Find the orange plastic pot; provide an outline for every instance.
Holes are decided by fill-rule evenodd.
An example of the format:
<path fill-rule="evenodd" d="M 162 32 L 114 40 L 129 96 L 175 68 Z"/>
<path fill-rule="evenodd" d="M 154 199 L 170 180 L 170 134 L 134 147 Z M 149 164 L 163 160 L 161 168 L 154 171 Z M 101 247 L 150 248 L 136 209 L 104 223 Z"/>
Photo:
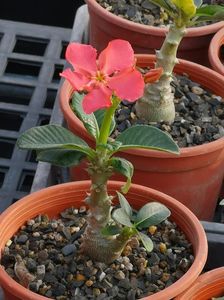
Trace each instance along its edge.
<path fill-rule="evenodd" d="M 131 161 L 135 169 L 133 182 L 154 188 L 170 195 L 180 201 L 193 211 L 200 220 L 211 220 L 213 216 L 219 194 L 224 176 L 224 138 L 213 142 L 198 146 L 186 148 L 182 148 L 179 156 L 174 155 L 163 152 L 138 149 L 118 153 L 118 155 Z M 196 81 L 213 92 L 224 97 L 224 77 L 217 73 L 207 68 L 188 61 L 180 60 L 180 63 L 176 65 L 175 70 L 178 74 L 185 73 L 190 75 L 191 79 Z M 93 145 L 93 140 L 86 130 L 81 122 L 72 111 L 69 104 L 72 89 L 69 83 L 65 80 L 60 93 L 60 105 L 69 128 L 76 134 L 86 140 L 89 144 Z M 153 67 L 155 58 L 153 55 L 139 55 L 137 58 L 137 64 L 142 67 L 149 65 Z M 82 180 L 88 178 L 83 166 L 71 170 L 71 175 L 74 180 Z M 115 177 L 117 180 L 121 177 Z"/>
<path fill-rule="evenodd" d="M 167 30 L 166 28 L 161 28 L 140 24 L 121 18 L 111 13 L 99 5 L 96 0 L 85 0 L 87 4 L 90 17 L 90 43 L 100 51 L 105 48 L 110 40 L 117 38 L 128 40 L 132 45 L 136 53 L 141 53 L 154 54 L 156 49 L 160 49 L 165 37 Z M 220 28 L 224 26 L 224 22 L 219 22 L 210 25 L 192 28 L 187 29 L 186 35 L 182 41 L 178 53 L 178 57 L 182 58 L 202 64 L 208 65 L 208 48 L 212 37 Z"/>
<path fill-rule="evenodd" d="M 224 267 L 221 267 L 205 273 L 202 275 L 198 277 L 198 278 L 192 286 L 180 295 L 174 299 L 177 300 L 209 300 L 213 297 L 219 297 L 224 296 Z"/>
<path fill-rule="evenodd" d="M 150 201 L 158 201 L 164 204 L 171 210 L 172 218 L 186 235 L 193 246 L 195 259 L 189 270 L 176 282 L 162 291 L 148 297 L 142 298 L 145 300 L 169 300 L 181 293 L 193 283 L 199 275 L 202 270 L 207 258 L 207 240 L 202 226 L 196 217 L 183 205 L 174 199 L 164 194 L 149 188 L 133 184 L 128 193 L 127 198 L 132 206 L 138 209 L 146 203 Z M 90 187 L 90 181 L 83 181 L 79 182 L 75 182 L 58 185 L 36 192 L 25 197 L 8 208 L 0 217 L 0 249 L 2 250 L 6 243 L 27 220 L 39 214 L 47 214 L 51 217 L 56 216 L 64 209 L 70 207 L 78 207 L 83 205 L 83 200 Z M 0 268 L 0 284 L 4 291 L 5 295 L 5 300 L 47 300 L 48 298 L 38 295 L 28 290 L 20 285 L 9 276 L 1 266 Z M 108 186 L 109 192 L 113 193 L 121 188 L 122 182 L 111 181 Z"/>
<path fill-rule="evenodd" d="M 220 55 L 221 46 L 223 46 L 224 44 L 224 28 L 222 28 L 216 33 L 212 39 L 209 47 L 209 51 L 208 53 L 209 57 L 209 61 L 213 69 L 223 75 L 224 75 L 224 58 L 221 58 Z"/>

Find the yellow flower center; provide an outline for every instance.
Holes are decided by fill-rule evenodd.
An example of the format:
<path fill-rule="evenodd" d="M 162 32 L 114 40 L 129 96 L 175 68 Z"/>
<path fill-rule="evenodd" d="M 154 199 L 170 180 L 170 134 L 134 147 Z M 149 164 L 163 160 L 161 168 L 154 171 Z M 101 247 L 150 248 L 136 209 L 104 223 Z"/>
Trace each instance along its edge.
<path fill-rule="evenodd" d="M 95 80 L 101 83 L 105 83 L 104 84 L 106 83 L 106 78 L 105 73 L 104 75 L 101 71 L 97 71 L 94 77 L 92 78 Z"/>

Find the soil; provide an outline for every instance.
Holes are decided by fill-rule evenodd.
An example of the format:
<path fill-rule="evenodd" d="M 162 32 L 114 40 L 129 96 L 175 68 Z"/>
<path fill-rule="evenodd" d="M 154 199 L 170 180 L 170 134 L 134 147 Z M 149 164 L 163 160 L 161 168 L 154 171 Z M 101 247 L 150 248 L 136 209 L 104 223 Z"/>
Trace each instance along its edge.
<path fill-rule="evenodd" d="M 192 246 L 174 222 L 166 220 L 156 227 L 144 231 L 153 239 L 154 247 L 152 252 L 148 254 L 137 238 L 133 237 L 124 250 L 121 257 L 109 265 L 98 262 L 94 262 L 89 258 L 79 254 L 80 238 L 86 226 L 86 206 L 79 209 L 70 208 L 61 213 L 60 219 L 50 220 L 44 214 L 28 221 L 6 245 L 2 256 L 1 263 L 5 268 L 7 273 L 18 282 L 36 293 L 58 300 L 79 300 L 94 299 L 98 300 L 121 299 L 134 300 L 144 296 L 153 294 L 167 287 L 180 278 L 189 268 L 194 260 Z"/>
<path fill-rule="evenodd" d="M 147 124 L 158 127 L 160 129 L 170 134 L 180 147 L 189 147 L 204 144 L 218 139 L 224 137 L 224 100 L 222 97 L 215 95 L 210 91 L 204 88 L 199 84 L 193 81 L 185 74 L 183 75 L 177 75 L 173 77 L 172 86 L 175 98 L 174 100 L 176 113 L 174 124 L 168 124 L 164 122 L 156 123 L 150 123 L 146 121 L 138 119 L 135 113 L 135 108 L 134 103 L 123 101 L 120 106 L 115 115 L 116 127 L 114 132 L 111 137 L 115 139 L 117 135 L 129 127 L 136 124 Z"/>

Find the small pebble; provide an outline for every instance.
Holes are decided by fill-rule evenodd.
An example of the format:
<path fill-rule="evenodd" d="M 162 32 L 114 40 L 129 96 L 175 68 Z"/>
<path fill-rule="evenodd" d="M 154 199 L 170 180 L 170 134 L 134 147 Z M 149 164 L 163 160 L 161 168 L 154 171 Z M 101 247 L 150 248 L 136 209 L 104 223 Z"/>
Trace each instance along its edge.
<path fill-rule="evenodd" d="M 151 226 L 148 228 L 148 232 L 152 235 L 155 234 L 155 233 L 157 229 L 157 227 L 155 226 Z"/>

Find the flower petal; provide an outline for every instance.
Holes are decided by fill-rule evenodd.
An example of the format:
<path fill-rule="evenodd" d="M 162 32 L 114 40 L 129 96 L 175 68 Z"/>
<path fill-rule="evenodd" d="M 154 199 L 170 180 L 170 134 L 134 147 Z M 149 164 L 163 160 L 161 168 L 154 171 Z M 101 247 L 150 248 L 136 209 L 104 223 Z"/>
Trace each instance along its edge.
<path fill-rule="evenodd" d="M 109 75 L 116 71 L 124 70 L 124 69 L 132 67 L 135 63 L 134 52 L 132 48 L 130 43 L 124 40 L 117 39 L 110 42 L 109 43 L 107 47 L 100 53 L 98 61 L 99 61 L 99 68 L 105 73 Z"/>
<path fill-rule="evenodd" d="M 65 56 L 67 61 L 72 65 L 76 72 L 77 71 L 91 73 L 95 72 L 97 69 L 96 61 L 97 53 L 96 49 L 89 45 L 87 45 L 76 43 L 70 43 L 67 48 Z"/>
<path fill-rule="evenodd" d="M 81 91 L 83 90 L 85 86 L 89 81 L 89 79 L 87 77 L 80 73 L 76 72 L 74 72 L 70 69 L 66 69 L 59 75 L 67 79 L 70 83 L 74 89 L 74 90 Z"/>
<path fill-rule="evenodd" d="M 144 86 L 145 86 L 143 77 L 140 72 L 132 68 L 130 69 L 120 73 L 119 74 L 112 77 L 108 80 L 108 84 L 109 88 L 113 90 L 118 97 L 123 100 L 125 99 L 126 100 L 131 102 L 135 101 L 143 95 L 144 91 Z"/>
<path fill-rule="evenodd" d="M 106 108 L 111 106 L 111 101 L 112 91 L 109 90 L 109 89 L 104 86 L 100 86 L 100 87 L 94 89 L 85 96 L 82 103 L 84 112 L 87 114 L 90 114 L 95 111 L 99 109 Z"/>
<path fill-rule="evenodd" d="M 160 79 L 160 78 L 163 73 L 163 68 L 159 67 L 160 68 L 152 69 L 144 75 L 144 79 L 145 83 L 151 83 L 156 81 Z"/>

